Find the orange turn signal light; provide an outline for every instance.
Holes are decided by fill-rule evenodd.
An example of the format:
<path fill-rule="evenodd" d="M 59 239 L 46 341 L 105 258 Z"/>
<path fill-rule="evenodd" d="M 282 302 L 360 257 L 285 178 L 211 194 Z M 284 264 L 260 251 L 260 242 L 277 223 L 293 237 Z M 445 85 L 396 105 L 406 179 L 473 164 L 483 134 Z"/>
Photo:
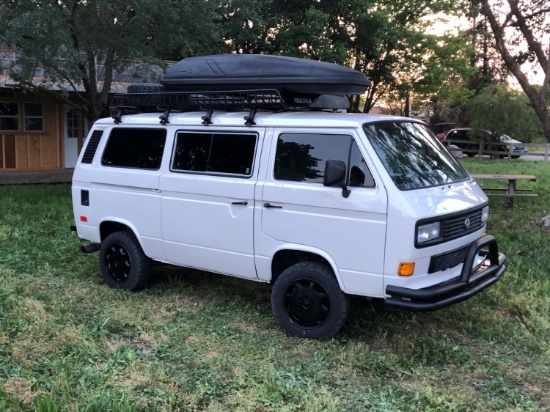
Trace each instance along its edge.
<path fill-rule="evenodd" d="M 399 265 L 398 271 L 398 275 L 401 276 L 409 276 L 413 275 L 415 266 L 415 262 L 401 262 Z"/>

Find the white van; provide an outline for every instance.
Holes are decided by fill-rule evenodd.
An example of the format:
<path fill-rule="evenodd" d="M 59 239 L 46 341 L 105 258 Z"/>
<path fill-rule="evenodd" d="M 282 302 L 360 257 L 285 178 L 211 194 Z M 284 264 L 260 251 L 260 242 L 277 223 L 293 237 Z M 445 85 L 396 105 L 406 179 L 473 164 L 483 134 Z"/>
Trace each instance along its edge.
<path fill-rule="evenodd" d="M 346 321 L 349 309 L 348 294 L 384 299 L 387 304 L 411 310 L 436 310 L 467 299 L 499 280 L 505 269 L 505 256 L 499 253 L 495 238 L 485 235 L 489 201 L 477 184 L 449 153 L 424 123 L 400 117 L 304 110 L 273 111 L 269 110 L 231 111 L 210 109 L 206 111 L 191 111 L 155 113 L 123 115 L 97 121 L 90 132 L 74 172 L 72 190 L 77 236 L 91 242 L 82 251 L 99 251 L 101 273 L 110 287 L 135 290 L 145 287 L 151 275 L 151 261 L 194 268 L 273 284 L 272 311 L 283 330 L 290 335 L 321 339 L 334 335 Z"/>

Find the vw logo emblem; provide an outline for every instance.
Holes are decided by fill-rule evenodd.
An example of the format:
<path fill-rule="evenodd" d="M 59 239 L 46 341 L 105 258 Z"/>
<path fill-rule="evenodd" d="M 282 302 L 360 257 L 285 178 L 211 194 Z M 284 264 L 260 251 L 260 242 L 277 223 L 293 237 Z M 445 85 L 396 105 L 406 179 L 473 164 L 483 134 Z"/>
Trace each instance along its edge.
<path fill-rule="evenodd" d="M 469 229 L 469 228 L 471 224 L 469 217 L 468 219 L 467 217 L 464 221 L 464 225 L 465 229 Z"/>

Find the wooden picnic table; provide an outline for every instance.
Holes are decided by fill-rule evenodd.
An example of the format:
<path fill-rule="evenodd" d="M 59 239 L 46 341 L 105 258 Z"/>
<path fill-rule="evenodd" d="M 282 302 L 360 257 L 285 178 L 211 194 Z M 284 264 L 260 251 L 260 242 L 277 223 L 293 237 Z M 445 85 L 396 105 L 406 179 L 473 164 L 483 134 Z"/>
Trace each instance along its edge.
<path fill-rule="evenodd" d="M 521 180 L 526 181 L 536 181 L 537 177 L 533 175 L 510 175 L 488 174 L 472 174 L 471 176 L 476 180 L 490 180 L 507 181 L 508 185 L 507 188 L 486 188 L 482 187 L 483 190 L 490 193 L 486 193 L 489 196 L 498 196 L 507 198 L 507 207 L 513 208 L 514 200 L 515 197 L 536 197 L 538 194 L 530 193 L 524 193 L 532 190 L 530 189 L 517 189 L 516 182 Z M 499 191 L 505 193 L 491 193 L 493 191 Z"/>

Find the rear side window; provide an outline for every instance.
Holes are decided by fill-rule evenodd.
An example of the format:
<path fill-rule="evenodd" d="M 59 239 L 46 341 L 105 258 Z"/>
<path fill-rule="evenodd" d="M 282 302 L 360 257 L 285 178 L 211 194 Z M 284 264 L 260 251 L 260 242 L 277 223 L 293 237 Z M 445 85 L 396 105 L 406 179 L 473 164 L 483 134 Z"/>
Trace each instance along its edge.
<path fill-rule="evenodd" d="M 356 143 L 350 135 L 304 133 L 283 133 L 278 137 L 274 174 L 275 180 L 282 180 L 323 184 L 326 160 L 339 160 L 346 163 L 348 172 L 348 185 L 356 187 L 374 187 L 374 181 L 365 161 L 362 156 Z"/>
<path fill-rule="evenodd" d="M 132 168 L 150 170 L 158 170 L 161 164 L 166 138 L 166 129 L 138 128 L 114 128 L 111 133 L 102 157 L 102 165 L 106 166 Z"/>
<path fill-rule="evenodd" d="M 172 170 L 179 171 L 251 176 L 252 172 L 254 156 L 257 140 L 257 134 L 208 133 L 178 132 L 176 140 L 176 144 L 172 164 Z"/>

